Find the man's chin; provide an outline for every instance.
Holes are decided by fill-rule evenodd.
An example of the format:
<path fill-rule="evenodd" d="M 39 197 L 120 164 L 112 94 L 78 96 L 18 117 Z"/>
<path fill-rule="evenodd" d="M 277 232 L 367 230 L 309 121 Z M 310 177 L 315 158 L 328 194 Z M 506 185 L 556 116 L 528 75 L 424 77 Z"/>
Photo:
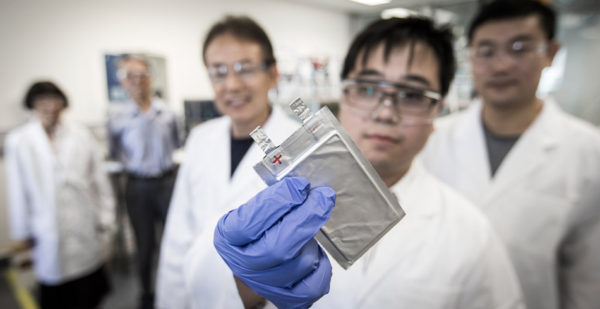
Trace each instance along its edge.
<path fill-rule="evenodd" d="M 502 106 L 511 105 L 518 101 L 518 96 L 510 93 L 511 92 L 499 92 L 495 91 L 484 95 L 482 95 L 484 102 L 491 104 L 495 106 Z"/>
<path fill-rule="evenodd" d="M 387 155 L 386 154 L 376 153 L 377 154 L 370 153 L 372 154 L 366 156 L 368 160 L 377 170 L 382 169 L 380 170 L 384 171 L 393 165 L 391 158 Z"/>
<path fill-rule="evenodd" d="M 507 93 L 501 93 L 493 91 L 488 91 L 488 92 L 480 94 L 480 98 L 485 102 L 487 103 L 498 104 L 505 104 L 509 102 L 515 98 L 511 95 Z"/>

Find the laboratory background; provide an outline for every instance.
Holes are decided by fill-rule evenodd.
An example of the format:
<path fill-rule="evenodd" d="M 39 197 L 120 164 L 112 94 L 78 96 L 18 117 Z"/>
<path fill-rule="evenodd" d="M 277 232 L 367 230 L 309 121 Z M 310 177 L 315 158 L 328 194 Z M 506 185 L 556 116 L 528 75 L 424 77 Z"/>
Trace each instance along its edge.
<path fill-rule="evenodd" d="M 269 94 L 271 103 L 284 106 L 299 96 L 314 110 L 325 104 L 335 111 L 340 95 L 340 72 L 344 55 L 353 37 L 365 26 L 375 19 L 416 14 L 430 17 L 440 24 L 451 24 L 456 38 L 454 43 L 459 66 L 442 114 L 452 113 L 466 108 L 474 95 L 470 75 L 465 29 L 480 3 L 476 0 L 284 0 L 207 1 L 201 0 L 139 1 L 84 1 L 68 0 L 34 1 L 0 0 L 0 107 L 0 151 L 8 132 L 31 118 L 31 112 L 23 108 L 22 101 L 28 87 L 37 80 L 50 80 L 57 83 L 69 99 L 69 106 L 64 116 L 89 128 L 96 140 L 99 154 L 105 159 L 108 152 L 106 126 L 110 109 L 119 109 L 126 97 L 117 80 L 116 64 L 123 54 L 135 53 L 148 56 L 154 77 L 154 95 L 160 97 L 177 116 L 185 136 L 192 127 L 217 115 L 212 102 L 212 89 L 202 58 L 202 41 L 210 26 L 225 15 L 248 15 L 262 25 L 272 41 L 280 75 L 278 87 Z M 562 46 L 552 65 L 544 71 L 538 91 L 544 94 L 551 94 L 565 111 L 598 126 L 600 122 L 600 0 L 549 0 L 559 13 L 558 39 Z M 123 201 L 123 183 L 119 164 L 106 160 L 103 167 L 110 176 L 117 202 L 116 212 L 117 228 L 112 257 L 108 267 L 113 290 L 104 302 L 104 308 L 135 308 L 137 288 L 134 261 L 135 244 Z M 22 308 L 27 301 L 22 294 L 34 293 L 35 281 L 31 269 L 27 267 L 27 256 L 18 256 L 19 267 L 12 258 L 3 254 L 0 266 L 0 308 Z M 0 254 L 10 245 L 7 211 L 5 162 L 0 156 Z"/>

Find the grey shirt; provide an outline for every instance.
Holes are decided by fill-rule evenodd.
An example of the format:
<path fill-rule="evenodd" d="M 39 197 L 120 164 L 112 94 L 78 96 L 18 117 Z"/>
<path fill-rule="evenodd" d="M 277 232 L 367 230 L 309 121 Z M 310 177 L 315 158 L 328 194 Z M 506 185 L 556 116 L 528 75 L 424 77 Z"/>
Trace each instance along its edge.
<path fill-rule="evenodd" d="M 503 136 L 497 135 L 490 131 L 482 121 L 486 143 L 488 156 L 491 170 L 491 175 L 494 176 L 501 163 L 515 143 L 519 139 L 520 135 L 512 136 Z"/>

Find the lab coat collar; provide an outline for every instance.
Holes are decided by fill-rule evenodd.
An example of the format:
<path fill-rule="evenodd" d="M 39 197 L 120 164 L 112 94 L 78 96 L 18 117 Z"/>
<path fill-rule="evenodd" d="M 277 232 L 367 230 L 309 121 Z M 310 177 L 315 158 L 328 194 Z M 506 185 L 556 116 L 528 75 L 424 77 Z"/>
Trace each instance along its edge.
<path fill-rule="evenodd" d="M 269 116 L 263 127 L 263 129 L 273 142 L 277 144 L 288 137 L 289 132 L 284 132 L 280 130 L 277 130 L 278 125 L 281 121 L 282 117 L 287 117 L 277 106 L 273 106 Z M 255 142 L 253 143 L 243 157 L 231 178 L 232 183 L 239 177 L 238 174 L 247 174 L 247 170 L 249 169 L 253 170 L 252 166 L 265 155 Z M 231 121 L 229 117 L 227 117 L 227 127 L 229 136 L 231 136 Z"/>
<path fill-rule="evenodd" d="M 452 140 L 456 142 L 456 147 L 454 148 L 457 153 L 457 157 L 464 158 L 463 162 L 468 162 L 468 166 L 461 166 L 461 172 L 469 174 L 468 177 L 485 188 L 489 185 L 491 176 L 491 169 L 487 154 L 487 150 L 481 117 L 482 107 L 482 102 L 478 100 L 473 102 L 469 108 L 465 111 L 463 115 L 456 115 L 458 116 L 465 117 L 465 121 L 459 121 L 457 125 L 457 129 L 453 131 Z"/>
<path fill-rule="evenodd" d="M 57 167 L 55 172 L 67 170 L 64 167 L 70 164 L 72 150 L 75 146 L 72 139 L 69 134 L 69 124 L 62 120 L 57 125 L 53 134 L 52 141 L 48 136 L 41 123 L 36 117 L 31 123 L 31 130 L 36 141 L 35 144 L 40 150 L 38 153 L 46 157 L 47 162 L 52 162 L 52 166 Z M 58 173 L 57 176 L 57 181 L 62 182 L 65 175 Z M 64 168 L 58 168 L 59 166 Z"/>
<path fill-rule="evenodd" d="M 540 113 L 531 125 L 521 136 L 506 156 L 493 178 L 491 176 L 488 154 L 481 120 L 482 102 L 477 100 L 464 113 L 465 121 L 459 122 L 452 138 L 457 144 L 455 148 L 459 157 L 464 158 L 463 162 L 468 162 L 467 166 L 460 167 L 462 172 L 468 174 L 473 183 L 477 183 L 479 187 L 478 192 L 489 192 L 472 200 L 479 205 L 486 205 L 499 194 L 502 194 L 507 187 L 515 186 L 520 179 L 543 164 L 548 152 L 552 151 L 557 145 L 563 130 L 557 126 L 557 119 L 560 115 L 559 109 L 551 98 L 546 98 Z"/>
<path fill-rule="evenodd" d="M 30 122 L 29 127 L 36 141 L 36 145 L 42 150 L 42 153 L 48 154 L 50 158 L 55 159 L 53 148 L 50 140 L 41 122 L 38 118 L 34 117 Z M 56 128 L 54 134 L 59 134 L 60 136 L 63 129 L 63 124 L 59 123 Z"/>
<path fill-rule="evenodd" d="M 257 191 L 266 186 L 255 172 L 253 166 L 257 163 L 264 157 L 264 153 L 256 143 L 253 143 L 243 157 L 231 178 L 228 181 L 230 193 L 230 200 L 233 201 L 236 197 L 236 190 L 247 190 L 258 183 L 260 187 L 255 188 Z M 277 145 L 287 138 L 292 133 L 288 129 L 284 129 L 286 126 L 282 124 L 287 116 L 280 108 L 273 106 L 269 117 L 263 127 L 264 130 L 274 143 Z M 226 152 L 230 154 L 230 147 L 229 138 L 231 134 L 231 120 L 227 117 L 225 128 L 227 132 Z M 230 161 L 223 163 L 226 167 L 228 177 L 230 174 Z M 230 160 L 230 155 L 227 155 L 227 160 Z"/>
<path fill-rule="evenodd" d="M 542 109 L 537 117 L 527 130 L 524 132 L 504 159 L 492 181 L 495 187 L 500 187 L 514 185 L 515 181 L 542 165 L 547 157 L 547 154 L 554 150 L 558 144 L 563 131 L 558 125 L 558 123 L 555 119 L 560 116 L 558 107 L 551 98 L 544 100 Z"/>
<path fill-rule="evenodd" d="M 389 189 L 395 194 L 399 201 L 400 205 L 405 212 L 407 216 L 416 216 L 422 218 L 431 218 L 440 212 L 439 203 L 431 199 L 434 194 L 428 194 L 427 190 L 436 188 L 430 185 L 431 176 L 426 170 L 419 158 L 415 158 L 412 163 L 409 169 L 403 177 Z"/>

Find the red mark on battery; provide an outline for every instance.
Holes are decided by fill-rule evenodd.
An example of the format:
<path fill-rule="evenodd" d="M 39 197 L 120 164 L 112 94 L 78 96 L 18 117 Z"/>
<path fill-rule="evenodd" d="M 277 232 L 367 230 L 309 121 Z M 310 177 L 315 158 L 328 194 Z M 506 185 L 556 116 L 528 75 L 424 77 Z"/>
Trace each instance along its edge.
<path fill-rule="evenodd" d="M 280 156 L 274 156 L 274 161 L 272 162 L 273 164 L 277 163 L 281 164 L 283 163 L 279 160 L 281 159 L 282 155 L 278 155 Z"/>

